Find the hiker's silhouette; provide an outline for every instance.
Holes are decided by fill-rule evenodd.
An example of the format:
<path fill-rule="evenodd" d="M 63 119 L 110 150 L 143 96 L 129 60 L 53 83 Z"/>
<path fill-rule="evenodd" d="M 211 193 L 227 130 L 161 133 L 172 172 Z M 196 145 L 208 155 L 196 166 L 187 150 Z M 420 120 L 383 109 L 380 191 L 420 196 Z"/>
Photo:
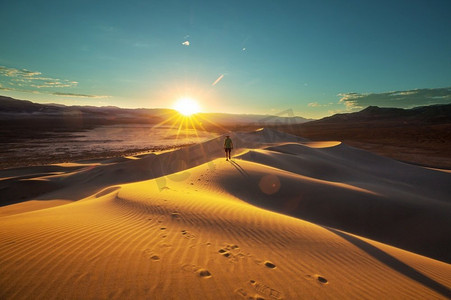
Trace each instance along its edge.
<path fill-rule="evenodd" d="M 227 135 L 225 140 L 224 141 L 224 148 L 226 156 L 226 160 L 232 159 L 231 158 L 231 152 L 233 148 L 233 144 L 232 140 L 231 140 L 229 135 Z"/>

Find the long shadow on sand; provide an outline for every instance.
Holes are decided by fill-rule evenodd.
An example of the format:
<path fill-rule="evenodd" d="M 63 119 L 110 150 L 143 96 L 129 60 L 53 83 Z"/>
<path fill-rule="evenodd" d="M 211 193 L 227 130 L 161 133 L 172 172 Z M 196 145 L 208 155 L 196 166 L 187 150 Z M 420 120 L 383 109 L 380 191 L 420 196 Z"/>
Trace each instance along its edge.
<path fill-rule="evenodd" d="M 372 245 L 358 238 L 351 235 L 332 228 L 322 226 L 324 228 L 346 240 L 367 253 L 382 263 L 402 274 L 419 283 L 450 299 L 451 297 L 451 290 L 447 287 L 423 274 L 406 264 L 394 257 Z"/>
<path fill-rule="evenodd" d="M 236 162 L 232 160 L 229 160 L 229 161 L 243 176 L 248 178 L 250 177 L 248 173 Z"/>

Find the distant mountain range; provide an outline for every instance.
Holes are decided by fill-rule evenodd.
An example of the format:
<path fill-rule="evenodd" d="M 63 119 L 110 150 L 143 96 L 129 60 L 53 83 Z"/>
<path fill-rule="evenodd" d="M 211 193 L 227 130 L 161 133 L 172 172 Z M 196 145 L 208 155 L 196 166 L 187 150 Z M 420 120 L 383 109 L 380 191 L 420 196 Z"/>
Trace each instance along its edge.
<path fill-rule="evenodd" d="M 93 106 L 68 106 L 57 104 L 40 104 L 25 100 L 19 100 L 4 96 L 0 96 L 0 120 L 48 119 L 71 118 L 83 117 L 85 121 L 91 124 L 101 124 L 142 123 L 151 124 L 161 122 L 173 116 L 176 112 L 170 109 L 127 109 L 110 106 L 97 107 Z M 267 115 L 247 114 L 204 113 L 200 113 L 196 115 L 198 119 L 217 124 L 243 124 L 247 125 L 252 124 L 259 126 L 279 124 L 297 124 L 306 122 L 311 120 L 296 116 L 287 117 Z"/>
<path fill-rule="evenodd" d="M 162 117 L 172 112 L 172 110 L 166 109 L 125 109 L 112 106 L 97 107 L 95 106 L 67 106 L 59 104 L 40 104 L 25 100 L 19 100 L 8 97 L 0 96 L 0 119 L 17 118 L 48 117 L 67 117 L 84 115 L 84 117 L 113 119 L 118 117 L 125 118 L 134 118 L 139 117 L 137 119 L 153 117 Z"/>
<path fill-rule="evenodd" d="M 307 122 L 312 121 L 312 119 L 308 119 L 298 116 L 286 117 L 271 115 L 245 114 L 237 114 L 215 113 L 199 113 L 198 116 L 205 119 L 213 120 L 217 123 L 222 124 L 244 124 L 260 126 L 270 125 L 285 124 L 299 124 Z"/>
<path fill-rule="evenodd" d="M 383 108 L 375 106 L 370 106 L 358 112 L 337 114 L 310 122 L 309 125 L 316 125 L 330 123 L 342 123 L 365 122 L 397 122 L 405 124 L 406 123 L 447 123 L 451 122 L 451 104 L 447 104 L 443 105 L 435 105 L 416 107 L 411 109 L 391 108 Z"/>
<path fill-rule="evenodd" d="M 313 139 L 327 139 L 346 140 L 363 139 L 368 140 L 376 137 L 381 138 L 387 138 L 393 135 L 418 135 L 420 131 L 429 139 L 434 133 L 436 129 L 451 126 L 451 104 L 433 105 L 420 107 L 416 107 L 411 109 L 391 108 L 382 108 L 375 106 L 370 106 L 358 112 L 337 114 L 317 120 L 312 121 L 301 124 L 296 124 L 289 126 L 278 126 L 278 129 L 287 132 Z M 451 132 L 441 131 L 441 135 L 445 138 L 451 137 Z M 432 125 L 434 130 L 428 131 Z"/>
<path fill-rule="evenodd" d="M 444 105 L 432 105 L 409 109 L 393 108 L 382 108 L 375 106 L 370 106 L 358 112 L 337 114 L 317 120 L 308 119 L 297 116 L 288 117 L 268 115 L 248 114 L 202 113 L 196 115 L 198 119 L 212 123 L 227 125 L 266 126 L 279 126 L 283 127 L 292 126 L 299 128 L 310 128 L 320 126 L 330 126 L 335 123 L 348 126 L 365 123 L 391 125 L 451 123 L 451 104 Z M 78 118 L 82 118 L 85 124 L 91 126 L 130 123 L 154 124 L 163 122 L 175 114 L 175 110 L 167 109 L 127 109 L 111 106 L 96 107 L 92 106 L 67 106 L 59 104 L 40 104 L 25 100 L 19 100 L 4 96 L 0 96 L 0 123 L 19 121 L 53 120 Z"/>
<path fill-rule="evenodd" d="M 444 105 L 433 105 L 409 109 L 389 108 L 383 108 L 372 106 L 366 108 L 358 112 L 342 114 L 338 114 L 318 120 L 289 126 L 279 126 L 275 129 L 314 140 L 338 140 L 355 147 L 402 161 L 426 166 L 451 169 L 451 104 Z"/>

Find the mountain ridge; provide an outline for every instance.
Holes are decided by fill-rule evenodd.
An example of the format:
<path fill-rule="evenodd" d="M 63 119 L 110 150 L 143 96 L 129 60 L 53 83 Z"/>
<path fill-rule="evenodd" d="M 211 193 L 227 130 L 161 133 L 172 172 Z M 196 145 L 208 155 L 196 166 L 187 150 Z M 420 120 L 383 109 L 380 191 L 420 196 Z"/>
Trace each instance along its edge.
<path fill-rule="evenodd" d="M 316 124 L 328 122 L 337 122 L 368 121 L 379 121 L 396 118 L 403 121 L 446 122 L 451 122 L 451 104 L 434 104 L 436 105 L 421 106 L 408 109 L 387 107 L 369 106 L 362 110 L 357 112 L 347 113 L 341 113 L 326 117 L 321 119 L 308 122 L 310 124 Z"/>
<path fill-rule="evenodd" d="M 165 118 L 177 111 L 164 108 L 140 108 L 132 109 L 113 106 L 69 106 L 58 104 L 45 104 L 37 103 L 27 100 L 20 100 L 9 97 L 0 96 L 0 119 L 10 119 L 20 117 L 56 117 L 64 115 L 66 118 L 68 113 L 81 113 L 93 118 L 113 114 L 117 117 L 125 117 L 129 118 L 138 117 L 142 118 L 153 117 Z M 227 124 L 236 123 L 251 124 L 249 123 L 262 124 L 271 124 L 284 123 L 291 124 L 307 122 L 311 120 L 298 116 L 286 116 L 288 117 L 273 115 L 247 114 L 211 113 L 199 113 L 195 115 L 202 119 L 212 119 L 214 122 Z M 149 123 L 148 120 L 137 120 L 140 122 Z"/>

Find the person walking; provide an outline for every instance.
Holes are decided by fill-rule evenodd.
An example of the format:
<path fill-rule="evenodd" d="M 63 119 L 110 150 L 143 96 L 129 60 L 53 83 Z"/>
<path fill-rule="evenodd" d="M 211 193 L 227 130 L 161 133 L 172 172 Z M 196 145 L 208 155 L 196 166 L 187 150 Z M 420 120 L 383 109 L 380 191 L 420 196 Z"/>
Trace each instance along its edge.
<path fill-rule="evenodd" d="M 231 159 L 231 151 L 233 148 L 233 144 L 232 140 L 231 140 L 229 135 L 227 135 L 225 140 L 224 143 L 224 148 L 226 157 L 226 161 L 227 160 Z"/>

